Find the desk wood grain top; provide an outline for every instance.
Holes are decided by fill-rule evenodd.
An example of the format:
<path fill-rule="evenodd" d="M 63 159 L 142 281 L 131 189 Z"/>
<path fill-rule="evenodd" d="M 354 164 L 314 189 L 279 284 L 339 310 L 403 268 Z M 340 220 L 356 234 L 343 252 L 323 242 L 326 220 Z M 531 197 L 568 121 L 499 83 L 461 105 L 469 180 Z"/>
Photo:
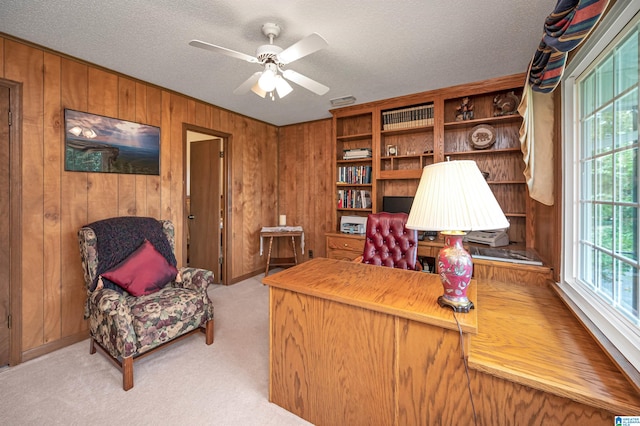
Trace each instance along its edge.
<path fill-rule="evenodd" d="M 444 293 L 439 275 L 323 258 L 317 258 L 264 278 L 262 282 L 270 286 L 359 307 L 457 331 L 458 329 L 453 313 L 450 309 L 440 307 L 437 302 L 437 298 Z M 467 313 L 458 313 L 457 317 L 463 332 L 475 334 L 477 330 L 477 317 L 476 308 Z M 477 300 L 476 286 L 473 280 L 468 290 L 468 297 L 473 301 Z"/>
<path fill-rule="evenodd" d="M 592 337 L 551 288 L 500 283 L 480 279 L 478 283 L 478 311 L 479 333 L 472 337 L 469 358 L 469 366 L 477 370 L 606 410 L 619 415 L 640 415 L 640 394 L 626 379 Z"/>

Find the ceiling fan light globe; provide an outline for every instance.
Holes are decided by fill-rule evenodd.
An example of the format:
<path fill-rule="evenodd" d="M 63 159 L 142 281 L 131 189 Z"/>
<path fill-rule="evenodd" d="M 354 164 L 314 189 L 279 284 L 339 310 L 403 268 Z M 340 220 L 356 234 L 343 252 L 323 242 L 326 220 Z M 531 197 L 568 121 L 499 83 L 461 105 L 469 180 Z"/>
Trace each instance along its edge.
<path fill-rule="evenodd" d="M 260 88 L 258 84 L 256 83 L 251 89 L 252 92 L 259 96 L 263 98 L 265 98 L 267 92 L 266 92 Z"/>
<path fill-rule="evenodd" d="M 291 93 L 293 89 L 290 84 L 287 83 L 282 76 L 278 75 L 276 75 L 276 81 L 275 88 L 280 99 Z"/>
<path fill-rule="evenodd" d="M 262 74 L 258 82 L 259 87 L 266 92 L 270 92 L 274 90 L 276 86 L 276 77 L 275 73 L 271 70 L 267 68 Z"/>

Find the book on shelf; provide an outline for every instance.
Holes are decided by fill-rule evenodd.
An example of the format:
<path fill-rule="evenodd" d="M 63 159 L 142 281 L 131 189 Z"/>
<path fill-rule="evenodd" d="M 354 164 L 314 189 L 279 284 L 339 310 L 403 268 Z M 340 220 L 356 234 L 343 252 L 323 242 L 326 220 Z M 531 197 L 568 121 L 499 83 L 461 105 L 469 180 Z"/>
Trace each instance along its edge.
<path fill-rule="evenodd" d="M 361 192 L 362 208 L 372 208 L 372 203 L 370 191 L 363 190 L 359 191 Z"/>
<path fill-rule="evenodd" d="M 361 165 L 359 166 L 342 166 L 338 167 L 337 183 L 356 184 L 371 184 L 371 178 L 372 166 L 366 165 Z"/>
<path fill-rule="evenodd" d="M 433 104 L 427 104 L 416 106 L 386 111 L 382 112 L 383 130 L 391 130 L 427 126 L 434 124 L 434 108 Z"/>
<path fill-rule="evenodd" d="M 531 250 L 522 250 L 499 248 L 489 248 L 473 246 L 469 246 L 469 252 L 473 258 L 515 263 L 542 266 L 543 262 L 535 252 Z"/>
<path fill-rule="evenodd" d="M 349 149 L 343 150 L 343 160 L 353 159 L 357 159 L 368 158 L 372 157 L 372 150 L 369 148 L 357 148 L 353 149 Z"/>
<path fill-rule="evenodd" d="M 364 190 L 347 189 L 345 190 L 338 190 L 338 199 L 337 206 L 338 208 L 361 209 L 367 209 L 372 207 L 371 195 L 370 191 Z"/>

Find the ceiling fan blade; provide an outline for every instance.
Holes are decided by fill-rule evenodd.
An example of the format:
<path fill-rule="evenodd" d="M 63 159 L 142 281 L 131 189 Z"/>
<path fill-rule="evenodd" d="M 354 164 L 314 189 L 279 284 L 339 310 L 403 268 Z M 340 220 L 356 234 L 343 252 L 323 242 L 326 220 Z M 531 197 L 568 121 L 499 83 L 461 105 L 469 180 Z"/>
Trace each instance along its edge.
<path fill-rule="evenodd" d="M 193 40 L 189 42 L 189 45 L 211 51 L 224 54 L 228 56 L 243 60 L 252 63 L 259 63 L 259 60 L 255 57 L 246 54 L 222 47 L 198 40 Z"/>
<path fill-rule="evenodd" d="M 283 64 L 287 64 L 322 49 L 327 47 L 329 45 L 324 38 L 317 33 L 313 33 L 287 48 L 278 55 L 279 62 Z"/>
<path fill-rule="evenodd" d="M 323 95 L 329 91 L 329 87 L 328 87 L 309 78 L 292 70 L 284 70 L 283 73 L 283 77 L 319 95 Z"/>
<path fill-rule="evenodd" d="M 238 95 L 245 94 L 251 89 L 252 89 L 252 86 L 257 85 L 257 83 L 262 73 L 263 72 L 257 72 L 248 78 L 248 79 L 235 89 L 233 93 Z"/>

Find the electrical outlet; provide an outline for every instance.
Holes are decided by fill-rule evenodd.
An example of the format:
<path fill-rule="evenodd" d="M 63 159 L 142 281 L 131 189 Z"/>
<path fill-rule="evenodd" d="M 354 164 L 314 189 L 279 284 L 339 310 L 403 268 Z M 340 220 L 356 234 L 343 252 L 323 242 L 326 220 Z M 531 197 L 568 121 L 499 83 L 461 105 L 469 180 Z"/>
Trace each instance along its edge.
<path fill-rule="evenodd" d="M 313 259 L 313 250 L 310 250 L 308 251 L 309 259 Z"/>

